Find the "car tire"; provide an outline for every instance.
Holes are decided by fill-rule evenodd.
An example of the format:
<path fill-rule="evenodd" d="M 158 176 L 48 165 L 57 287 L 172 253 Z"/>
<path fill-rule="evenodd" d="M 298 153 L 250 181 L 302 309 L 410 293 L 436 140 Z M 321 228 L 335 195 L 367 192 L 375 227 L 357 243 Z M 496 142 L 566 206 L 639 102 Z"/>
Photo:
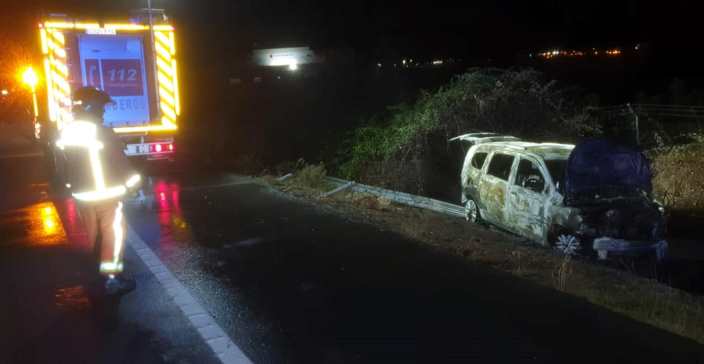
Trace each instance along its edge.
<path fill-rule="evenodd" d="M 481 218 L 478 206 L 474 200 L 470 198 L 468 198 L 464 206 L 464 210 L 465 218 L 468 222 L 475 223 L 481 223 Z"/>
<path fill-rule="evenodd" d="M 550 242 L 553 247 L 558 250 L 565 254 L 574 255 L 578 255 L 582 252 L 582 248 L 580 239 L 576 236 L 572 234 L 568 233 L 561 233 L 554 235 Z"/>

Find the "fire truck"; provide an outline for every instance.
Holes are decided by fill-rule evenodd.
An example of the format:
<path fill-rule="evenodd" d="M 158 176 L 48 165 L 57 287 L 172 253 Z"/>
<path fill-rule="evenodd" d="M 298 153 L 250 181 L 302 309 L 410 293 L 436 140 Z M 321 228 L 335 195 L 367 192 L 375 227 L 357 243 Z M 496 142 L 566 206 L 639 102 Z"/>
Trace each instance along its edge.
<path fill-rule="evenodd" d="M 180 103 L 175 30 L 162 11 L 149 10 L 138 14 L 123 22 L 104 22 L 77 20 L 62 16 L 47 17 L 39 26 L 46 90 L 46 108 L 43 112 L 44 127 L 55 133 L 72 120 L 72 92 L 83 86 L 95 87 L 108 93 L 114 102 L 106 107 L 104 125 L 111 128 L 126 142 L 125 154 L 129 157 L 148 159 L 173 159 L 175 155 L 174 137 L 179 126 Z"/>

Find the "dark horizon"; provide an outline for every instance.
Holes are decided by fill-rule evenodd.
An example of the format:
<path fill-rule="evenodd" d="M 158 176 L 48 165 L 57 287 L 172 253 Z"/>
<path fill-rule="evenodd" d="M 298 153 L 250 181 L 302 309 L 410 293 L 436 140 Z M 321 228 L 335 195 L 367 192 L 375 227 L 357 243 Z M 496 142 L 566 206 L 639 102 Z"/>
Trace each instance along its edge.
<path fill-rule="evenodd" d="M 622 45 L 647 42 L 669 47 L 693 50 L 700 48 L 690 40 L 696 33 L 696 15 L 701 5 L 694 6 L 682 1 L 668 2 L 667 6 L 640 3 L 635 0 L 586 2 L 565 4 L 555 0 L 529 2 L 506 0 L 460 5 L 450 1 L 420 2 L 394 0 L 379 3 L 368 0 L 340 3 L 305 0 L 294 2 L 275 0 L 216 0 L 194 3 L 183 0 L 153 0 L 154 8 L 165 8 L 172 18 L 192 32 L 220 34 L 221 38 L 233 40 L 228 46 L 234 50 L 251 48 L 253 43 L 264 41 L 303 41 L 318 47 L 350 47 L 360 50 L 395 48 L 406 53 L 447 53 L 496 57 L 546 48 Z M 0 28 L 5 34 L 30 25 L 42 14 L 55 12 L 102 17 L 126 17 L 128 10 L 146 7 L 146 1 L 123 0 L 111 1 L 64 0 L 58 5 L 56 1 L 34 0 L 27 2 L 6 4 Z"/>

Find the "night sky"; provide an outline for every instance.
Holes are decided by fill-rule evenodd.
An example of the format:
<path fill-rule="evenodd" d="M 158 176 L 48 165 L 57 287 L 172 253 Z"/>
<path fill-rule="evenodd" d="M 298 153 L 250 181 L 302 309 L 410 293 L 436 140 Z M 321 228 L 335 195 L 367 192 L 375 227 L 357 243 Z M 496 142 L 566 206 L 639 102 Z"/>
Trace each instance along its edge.
<path fill-rule="evenodd" d="M 698 63 L 701 47 L 700 2 L 675 0 L 664 2 L 629 0 L 617 1 L 504 0 L 488 1 L 412 1 L 389 0 L 385 1 L 243 0 L 153 0 L 154 6 L 166 8 L 189 41 L 187 48 L 210 59 L 214 56 L 226 57 L 245 54 L 254 46 L 270 46 L 296 44 L 311 45 L 318 48 L 352 48 L 373 58 L 392 49 L 411 56 L 511 57 L 517 53 L 553 47 L 628 46 L 641 42 L 652 44 L 668 52 L 677 52 L 685 63 Z M 103 17 L 120 16 L 130 9 L 144 6 L 147 1 L 123 0 L 45 0 L 5 1 L 0 19 L 0 31 L 7 36 L 34 39 L 33 26 L 41 13 L 64 12 L 75 14 L 96 14 Z M 216 43 L 199 41 L 208 39 Z"/>

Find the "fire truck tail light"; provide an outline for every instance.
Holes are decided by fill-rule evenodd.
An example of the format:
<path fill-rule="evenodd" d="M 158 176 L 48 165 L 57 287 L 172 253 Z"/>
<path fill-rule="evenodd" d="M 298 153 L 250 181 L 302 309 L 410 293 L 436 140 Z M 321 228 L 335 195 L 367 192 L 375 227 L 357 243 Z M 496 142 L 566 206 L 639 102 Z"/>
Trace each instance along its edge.
<path fill-rule="evenodd" d="M 166 143 L 162 144 L 150 144 L 150 152 L 155 153 L 162 153 L 173 152 L 175 149 L 173 143 Z"/>

